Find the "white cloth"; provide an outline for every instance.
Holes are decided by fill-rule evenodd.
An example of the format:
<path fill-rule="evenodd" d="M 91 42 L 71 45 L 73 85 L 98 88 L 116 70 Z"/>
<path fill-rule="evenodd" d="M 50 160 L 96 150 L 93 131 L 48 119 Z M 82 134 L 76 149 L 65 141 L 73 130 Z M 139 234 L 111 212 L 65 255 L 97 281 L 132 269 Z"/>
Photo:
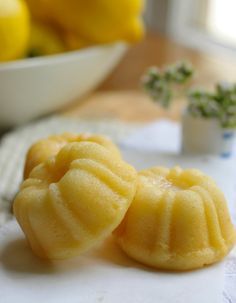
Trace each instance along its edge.
<path fill-rule="evenodd" d="M 5 135 L 2 139 L 0 145 L 0 227 L 5 222 L 11 219 L 11 214 L 10 210 L 11 206 L 10 202 L 14 196 L 22 179 L 22 171 L 25 153 L 30 144 L 38 139 L 53 133 L 59 133 L 67 131 L 78 132 L 92 132 L 105 134 L 109 136 L 123 147 L 136 149 L 140 150 L 170 153 L 178 153 L 180 149 L 180 128 L 179 124 L 164 120 L 153 123 L 141 129 L 141 125 L 127 124 L 116 121 L 93 121 L 55 117 L 50 118 L 34 123 L 29 124 Z M 236 303 L 236 249 L 234 249 L 228 257 L 226 262 L 225 271 L 225 286 L 223 294 L 222 302 L 227 303 Z M 236 223 L 236 206 L 232 214 L 234 222 Z M 234 201 L 236 201 L 236 169 L 235 172 L 235 190 Z"/>

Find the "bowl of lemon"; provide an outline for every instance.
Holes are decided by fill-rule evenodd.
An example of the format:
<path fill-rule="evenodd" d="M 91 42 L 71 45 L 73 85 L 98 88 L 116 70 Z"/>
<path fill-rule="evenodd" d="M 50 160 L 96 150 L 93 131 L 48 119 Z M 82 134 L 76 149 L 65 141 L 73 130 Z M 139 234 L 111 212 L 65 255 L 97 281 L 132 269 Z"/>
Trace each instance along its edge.
<path fill-rule="evenodd" d="M 6 127 L 20 124 L 63 107 L 66 103 L 79 98 L 94 89 L 113 69 L 119 62 L 126 50 L 128 45 L 140 40 L 143 35 L 143 24 L 140 16 L 143 8 L 143 0 L 117 0 L 113 1 L 105 0 L 95 0 L 91 3 L 83 0 L 53 0 L 49 1 L 41 0 L 0 0 L 0 127 Z"/>

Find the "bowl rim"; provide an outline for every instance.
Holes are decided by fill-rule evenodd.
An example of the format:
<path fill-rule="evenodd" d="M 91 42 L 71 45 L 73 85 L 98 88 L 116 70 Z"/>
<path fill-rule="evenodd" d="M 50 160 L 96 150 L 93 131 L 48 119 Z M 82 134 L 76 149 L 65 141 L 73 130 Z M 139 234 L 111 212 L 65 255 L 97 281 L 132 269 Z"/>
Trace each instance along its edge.
<path fill-rule="evenodd" d="M 76 58 L 81 56 L 81 57 L 94 54 L 105 49 L 117 49 L 124 50 L 127 46 L 128 44 L 124 42 L 120 41 L 121 42 L 117 42 L 105 44 L 100 45 L 92 46 L 78 50 L 68 51 L 62 53 L 50 55 L 41 56 L 32 58 L 28 58 L 20 59 L 12 61 L 4 62 L 0 62 L 0 72 L 8 70 L 14 70 L 28 68 L 32 68 L 38 66 L 47 65 L 51 65 L 68 61 L 70 61 Z"/>

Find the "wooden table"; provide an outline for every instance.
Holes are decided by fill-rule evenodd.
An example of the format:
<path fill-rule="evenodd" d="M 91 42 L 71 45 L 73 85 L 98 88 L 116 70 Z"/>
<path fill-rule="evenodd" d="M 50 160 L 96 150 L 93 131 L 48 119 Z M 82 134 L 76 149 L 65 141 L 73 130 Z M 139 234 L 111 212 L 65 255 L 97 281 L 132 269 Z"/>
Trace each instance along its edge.
<path fill-rule="evenodd" d="M 149 33 L 143 41 L 129 49 L 119 65 L 114 71 L 97 90 L 97 91 L 79 102 L 75 102 L 66 109 L 63 110 L 63 113 L 84 118 L 113 118 L 127 121 L 142 122 L 146 122 L 154 120 L 164 116 L 167 116 L 173 119 L 178 119 L 184 102 L 177 102 L 168 113 L 164 111 L 150 100 L 142 91 L 140 85 L 140 78 L 147 68 L 154 65 L 160 66 L 184 59 L 190 60 L 197 71 L 197 75 L 193 82 L 199 86 L 210 88 L 218 81 L 236 81 L 236 60 L 217 55 L 208 54 L 189 49 L 171 40 L 156 33 Z"/>

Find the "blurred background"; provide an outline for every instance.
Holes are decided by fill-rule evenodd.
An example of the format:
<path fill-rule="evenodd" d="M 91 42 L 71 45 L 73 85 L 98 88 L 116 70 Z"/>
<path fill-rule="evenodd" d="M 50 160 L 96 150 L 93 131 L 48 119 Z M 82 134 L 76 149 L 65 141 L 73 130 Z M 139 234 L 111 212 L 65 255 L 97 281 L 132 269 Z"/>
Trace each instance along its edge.
<path fill-rule="evenodd" d="M 117 1 L 113 2 L 97 0 L 90 6 L 83 2 L 70 0 L 68 5 L 62 0 L 49 2 L 48 7 L 44 7 L 45 1 L 25 0 L 29 10 L 31 27 L 29 40 L 24 55 L 28 58 L 22 61 L 22 56 L 4 60 L 0 64 L 0 126 L 5 127 L 19 125 L 45 114 L 59 112 L 84 118 L 104 118 L 143 122 L 155 120 L 162 115 L 178 119 L 181 106 L 175 105 L 167 112 L 151 102 L 143 92 L 140 79 L 150 66 L 162 67 L 180 60 L 186 60 L 192 62 L 197 74 L 192 83 L 207 88 L 211 88 L 220 81 L 235 82 L 236 74 L 235 64 L 236 60 L 236 19 L 234 15 L 236 8 L 236 0 L 145 0 L 145 6 L 142 0 Z M 6 0 L 0 0 L 0 9 L 4 10 Z M 139 21 L 142 14 L 145 26 Z M 0 43 L 0 54 L 2 50 L 4 45 Z M 9 46 L 14 49 L 19 43 Z M 101 3 L 107 7 L 105 11 Z M 24 0 L 9 0 L 12 2 Z"/>
<path fill-rule="evenodd" d="M 236 22 L 234 14 L 236 7 L 236 2 L 233 0 L 171 0 L 148 0 L 145 19 L 149 28 L 169 36 L 188 46 L 204 51 L 218 53 L 235 56 L 236 44 L 236 32 L 235 34 Z"/>
<path fill-rule="evenodd" d="M 130 57 L 127 57 L 126 66 L 130 60 L 137 61 L 132 71 L 128 69 L 124 71 L 124 76 L 121 87 L 137 87 L 138 78 L 134 76 L 140 74 L 150 65 L 156 65 L 161 66 L 183 59 L 188 59 L 195 65 L 200 76 L 197 80 L 199 85 L 212 86 L 214 82 L 222 80 L 229 81 L 234 81 L 236 75 L 234 71 L 236 59 L 236 20 L 234 14 L 236 7 L 236 2 L 233 0 L 147 0 L 144 17 L 147 28 L 147 34 L 143 41 L 132 50 L 130 50 Z"/>

